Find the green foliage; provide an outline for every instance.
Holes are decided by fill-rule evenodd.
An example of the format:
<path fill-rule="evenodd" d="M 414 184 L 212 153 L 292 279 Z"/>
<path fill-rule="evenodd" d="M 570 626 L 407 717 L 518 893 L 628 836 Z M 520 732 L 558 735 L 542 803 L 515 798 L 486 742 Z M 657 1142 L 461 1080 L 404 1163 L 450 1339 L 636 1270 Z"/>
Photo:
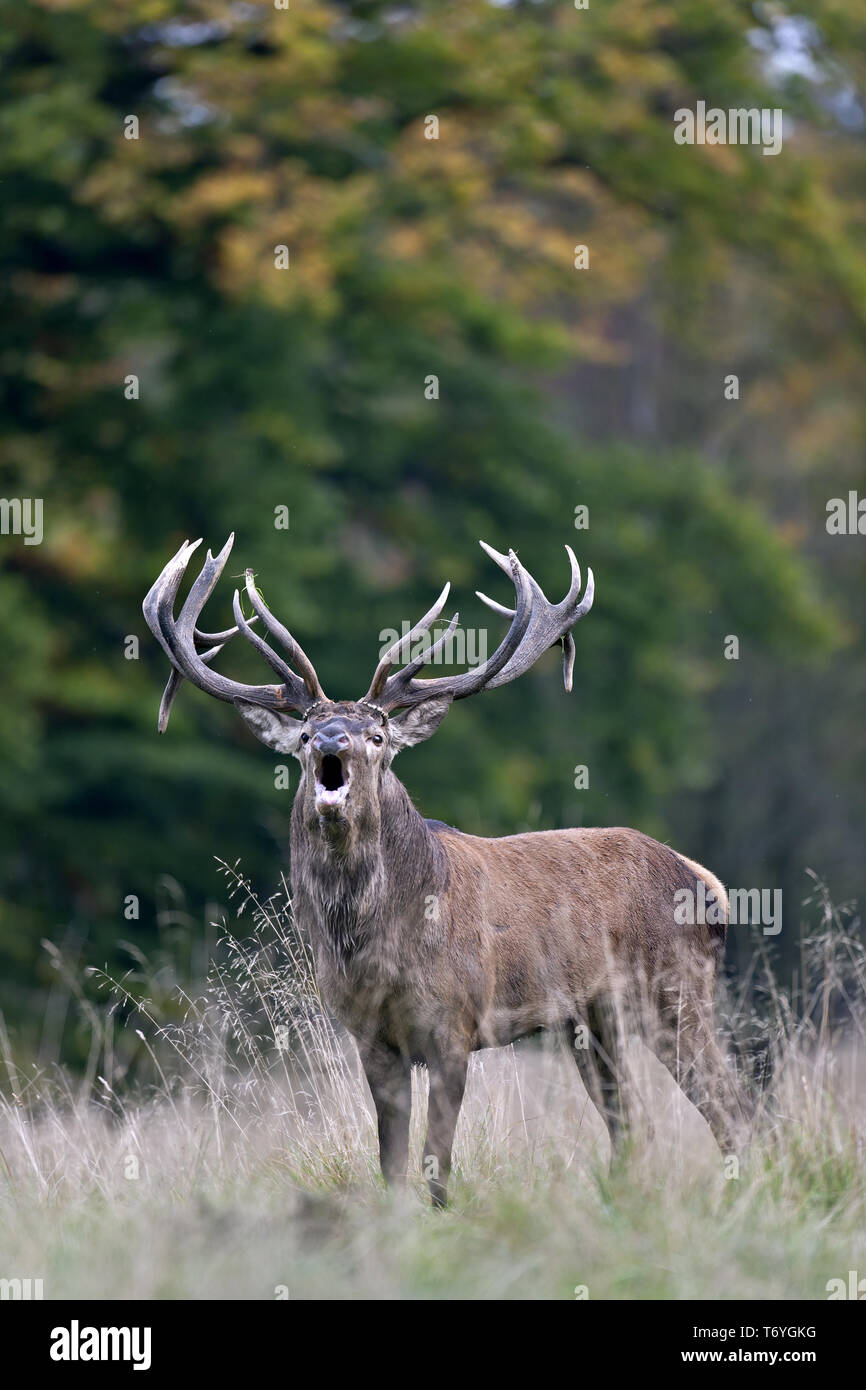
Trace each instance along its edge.
<path fill-rule="evenodd" d="M 812 5 L 827 38 L 814 82 L 789 82 L 784 105 L 798 120 L 782 159 L 739 147 L 678 148 L 672 140 L 672 111 L 705 96 L 721 105 L 780 104 L 748 35 L 773 26 L 733 1 L 679 5 L 621 0 L 580 13 L 563 4 L 420 3 L 236 7 L 139 1 L 40 0 L 3 10 L 0 168 L 6 213 L 0 235 L 0 494 L 44 499 L 44 543 L 0 536 L 0 623 L 5 661 L 0 704 L 0 949 L 11 958 L 0 1001 L 32 1042 L 49 971 L 38 942 L 71 934 L 91 957 L 113 956 L 119 937 L 153 936 L 158 881 L 176 878 L 199 909 L 215 894 L 212 855 L 236 858 L 266 888 L 285 864 L 289 793 L 273 789 L 273 758 L 252 743 L 231 711 L 184 689 L 164 740 L 154 732 L 165 662 L 141 620 L 140 599 L 184 535 L 216 546 L 235 530 L 232 576 L 251 563 L 268 601 L 312 655 L 328 693 L 350 697 L 366 688 L 384 630 L 414 619 L 449 577 L 466 626 L 488 625 L 472 589 L 500 592 L 475 541 L 515 547 L 552 597 L 566 585 L 565 541 L 596 571 L 597 605 L 577 635 L 576 695 L 563 696 L 553 655 L 519 685 L 455 709 L 432 745 L 408 756 L 400 771 L 426 812 L 486 834 L 529 826 L 626 821 L 670 837 L 688 807 L 683 851 L 710 860 L 723 876 L 760 872 L 769 843 L 722 833 L 712 814 L 720 784 L 742 757 L 744 719 L 780 738 L 790 763 L 798 756 L 798 716 L 750 711 L 751 689 L 797 686 L 823 701 L 814 659 L 838 649 L 849 690 L 859 688 L 849 608 L 863 565 L 819 550 L 824 495 L 845 490 L 862 459 L 862 338 L 866 300 L 862 150 L 828 112 L 826 92 L 860 82 L 855 6 Z M 826 752 L 818 790 L 796 787 L 791 805 L 817 795 L 838 831 L 826 866 L 850 877 L 848 823 L 863 741 Z M 783 871 L 796 884 L 817 832 L 808 816 L 785 843 Z M 205 614 L 209 627 L 227 625 L 233 584 L 227 575 Z M 254 654 L 230 649 L 224 669 L 254 679 Z M 722 377 L 742 373 L 741 404 L 722 401 Z M 591 271 L 573 269 L 573 246 L 591 245 Z M 728 633 L 741 637 L 740 663 L 722 659 Z M 757 821 L 769 825 L 776 788 L 768 784 Z M 591 767 L 589 791 L 574 791 L 573 767 Z M 128 894 L 142 899 L 138 923 L 122 916 Z M 573 529 L 576 505 L 590 507 L 590 529 Z M 141 638 L 141 660 L 124 659 L 127 636 Z M 274 269 L 275 246 L 290 248 L 290 269 Z M 290 507 L 290 530 L 274 529 L 277 506 Z M 428 114 L 439 116 L 439 140 L 424 139 Z M 139 139 L 123 138 L 127 115 L 138 115 Z M 424 399 L 428 376 L 439 377 L 439 400 Z M 139 378 L 139 399 L 124 398 L 128 375 Z"/>

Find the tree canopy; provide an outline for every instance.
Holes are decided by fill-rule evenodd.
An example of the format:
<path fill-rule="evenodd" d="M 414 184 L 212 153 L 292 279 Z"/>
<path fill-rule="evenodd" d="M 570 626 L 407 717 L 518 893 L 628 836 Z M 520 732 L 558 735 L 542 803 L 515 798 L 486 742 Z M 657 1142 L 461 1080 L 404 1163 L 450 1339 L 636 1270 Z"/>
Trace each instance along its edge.
<path fill-rule="evenodd" d="M 327 691 L 348 698 L 365 690 L 386 630 L 414 620 L 450 577 L 464 626 L 499 634 L 473 589 L 507 600 L 476 540 L 514 547 L 554 600 L 567 586 L 566 541 L 596 573 L 597 603 L 578 631 L 574 696 L 564 696 L 553 655 L 519 684 L 453 710 L 434 743 L 408 754 L 399 770 L 424 811 L 480 834 L 571 824 L 633 824 L 708 862 L 726 882 L 783 886 L 793 936 L 807 865 L 856 894 L 864 764 L 863 539 L 827 536 L 825 500 L 863 484 L 866 263 L 862 90 L 866 16 L 854 0 L 813 0 L 796 14 L 732 0 L 613 0 L 581 10 L 562 3 L 254 3 L 34 0 L 2 7 L 0 165 L 5 212 L 0 233 L 0 494 L 44 501 L 44 540 L 0 535 L 0 948 L 7 960 L 0 996 L 22 1046 L 37 1047 L 50 973 L 43 936 L 99 959 L 157 940 L 161 884 L 177 883 L 200 918 L 219 891 L 212 856 L 236 859 L 267 891 L 285 865 L 290 791 L 275 785 L 274 756 L 254 745 L 232 710 L 184 688 L 164 739 L 154 729 L 166 662 L 140 616 L 143 594 L 185 535 L 215 547 L 237 532 L 231 575 L 252 564 L 265 599 L 312 655 Z M 775 158 L 755 146 L 676 144 L 673 113 L 701 99 L 721 108 L 784 108 L 785 145 Z M 233 582 L 226 576 L 205 612 L 209 628 L 228 626 Z M 257 680 L 255 656 L 233 644 L 224 669 Z M 130 894 L 142 904 L 137 921 L 123 915 Z"/>

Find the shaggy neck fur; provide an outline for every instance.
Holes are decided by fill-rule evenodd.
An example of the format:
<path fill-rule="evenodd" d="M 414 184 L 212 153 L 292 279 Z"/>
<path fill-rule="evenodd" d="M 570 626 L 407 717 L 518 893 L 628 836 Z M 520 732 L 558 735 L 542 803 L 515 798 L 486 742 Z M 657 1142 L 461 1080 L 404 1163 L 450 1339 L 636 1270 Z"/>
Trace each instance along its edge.
<path fill-rule="evenodd" d="M 392 922 L 405 923 L 423 914 L 424 899 L 448 878 L 444 853 L 397 777 L 389 769 L 382 774 L 379 796 L 355 811 L 349 820 L 322 824 L 303 778 L 294 803 L 291 832 L 292 877 L 296 895 L 311 912 L 321 938 L 343 965 L 374 938 L 387 931 Z"/>

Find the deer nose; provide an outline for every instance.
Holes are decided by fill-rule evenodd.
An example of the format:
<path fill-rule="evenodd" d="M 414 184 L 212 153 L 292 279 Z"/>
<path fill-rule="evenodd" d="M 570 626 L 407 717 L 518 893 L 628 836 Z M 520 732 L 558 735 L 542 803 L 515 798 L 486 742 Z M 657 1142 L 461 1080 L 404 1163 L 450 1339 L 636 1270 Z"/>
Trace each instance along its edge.
<path fill-rule="evenodd" d="M 345 732 L 331 734 L 321 733 L 314 735 L 312 742 L 314 750 L 323 756 L 332 755 L 338 755 L 350 746 L 350 738 Z"/>

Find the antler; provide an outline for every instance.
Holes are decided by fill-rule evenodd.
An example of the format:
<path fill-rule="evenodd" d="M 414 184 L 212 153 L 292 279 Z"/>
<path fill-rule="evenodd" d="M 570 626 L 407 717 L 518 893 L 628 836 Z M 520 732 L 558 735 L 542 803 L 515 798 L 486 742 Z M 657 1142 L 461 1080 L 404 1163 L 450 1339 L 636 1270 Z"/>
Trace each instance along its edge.
<path fill-rule="evenodd" d="M 562 641 L 564 654 L 563 671 L 566 690 L 570 690 L 574 658 L 574 645 L 570 629 L 592 606 L 594 591 L 593 571 L 588 570 L 586 592 L 580 600 L 581 573 L 571 548 L 566 546 L 572 570 L 572 581 L 566 598 L 557 605 L 551 605 L 534 579 L 523 567 L 512 550 L 505 557 L 482 541 L 482 549 L 510 576 L 516 591 L 516 607 L 511 610 L 479 593 L 478 597 L 496 611 L 511 618 L 509 630 L 494 654 L 482 666 L 458 676 L 416 680 L 416 672 L 433 657 L 453 633 L 459 617 L 455 614 L 447 630 L 430 646 L 392 676 L 391 671 L 401 649 L 430 629 L 444 606 L 450 588 L 447 584 L 435 604 L 406 636 L 394 643 L 381 659 L 363 702 L 374 704 L 386 713 L 398 708 L 414 706 L 436 695 L 450 695 L 455 701 L 506 683 L 521 675 L 532 666 L 545 649 Z"/>
<path fill-rule="evenodd" d="M 571 692 L 575 652 L 571 628 L 591 609 L 594 598 L 594 578 L 592 569 L 588 567 L 586 589 L 581 600 L 581 570 L 571 547 L 566 545 L 572 576 L 568 593 L 558 605 L 551 605 L 533 577 L 526 573 L 532 592 L 532 613 L 525 637 L 518 652 L 494 678 L 486 683 L 492 688 L 508 683 L 527 671 L 545 650 L 561 641 L 563 652 L 563 679 L 566 692 Z M 488 607 L 505 616 L 514 617 L 514 612 L 477 591 L 477 595 Z M 482 546 L 500 568 L 508 572 L 509 559 L 482 542 Z"/>
<path fill-rule="evenodd" d="M 236 589 L 233 602 L 236 627 L 212 634 L 201 632 L 195 625 L 224 568 L 234 542 L 233 532 L 216 558 L 209 549 L 204 564 L 176 620 L 174 616 L 174 602 L 190 557 L 201 541 L 185 542 L 154 583 L 143 603 L 143 612 L 149 627 L 170 659 L 173 668 L 164 692 L 159 712 L 159 731 L 164 733 L 175 697 L 184 677 L 202 690 L 228 703 L 240 698 L 274 710 L 300 713 L 325 697 L 314 668 L 294 638 L 272 614 L 256 591 L 252 569 L 245 570 L 245 588 L 257 616 L 245 620 Z M 251 686 L 229 680 L 208 667 L 226 642 L 241 631 L 281 679 L 281 685 Z M 250 628 L 258 618 L 283 647 L 301 675 L 297 675 L 270 646 Z M 210 648 L 200 653 L 196 648 L 196 643 Z"/>

